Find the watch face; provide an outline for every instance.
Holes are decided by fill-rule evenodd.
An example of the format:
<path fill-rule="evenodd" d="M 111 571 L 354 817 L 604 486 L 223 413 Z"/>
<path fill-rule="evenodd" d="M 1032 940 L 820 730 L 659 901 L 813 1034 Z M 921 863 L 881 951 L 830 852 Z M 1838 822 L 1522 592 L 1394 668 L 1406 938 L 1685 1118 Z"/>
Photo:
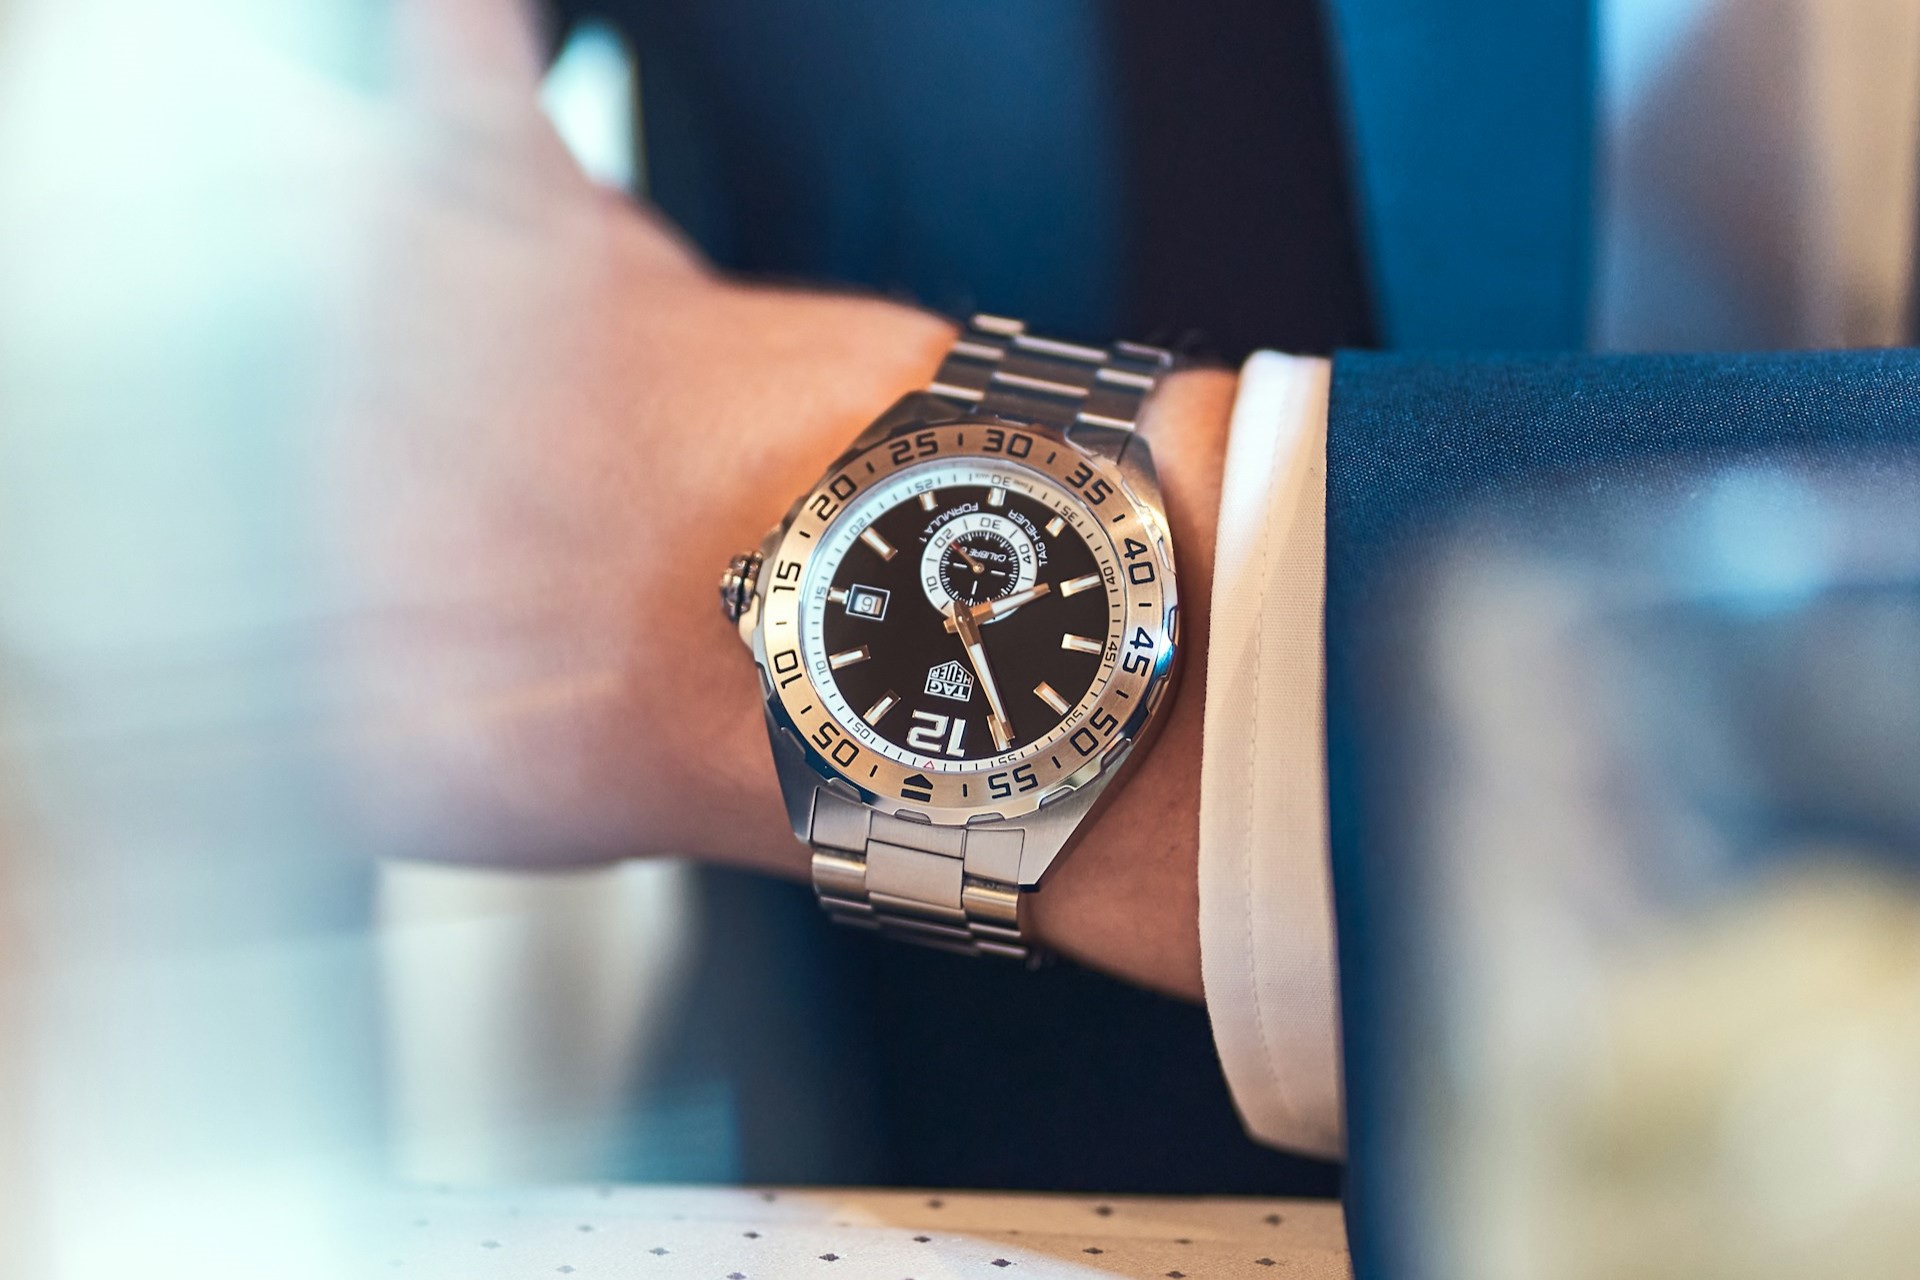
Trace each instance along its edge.
<path fill-rule="evenodd" d="M 1035 471 L 979 458 L 930 463 L 901 472 L 854 503 L 820 549 L 801 615 L 802 653 L 831 715 L 856 738 L 887 757 L 923 770 L 956 771 L 1029 750 L 1055 736 L 1095 686 L 1120 612 L 1111 548 L 1082 503 Z M 963 639 L 956 614 L 984 615 Z"/>
<path fill-rule="evenodd" d="M 776 699 L 819 763 L 873 795 L 925 809 L 1015 812 L 1094 773 L 1108 751 L 1130 739 L 1144 722 L 1173 653 L 1171 564 L 1156 513 L 1134 500 L 1111 468 L 1048 433 L 966 422 L 922 430 L 855 456 L 804 501 L 762 576 L 765 661 Z"/>

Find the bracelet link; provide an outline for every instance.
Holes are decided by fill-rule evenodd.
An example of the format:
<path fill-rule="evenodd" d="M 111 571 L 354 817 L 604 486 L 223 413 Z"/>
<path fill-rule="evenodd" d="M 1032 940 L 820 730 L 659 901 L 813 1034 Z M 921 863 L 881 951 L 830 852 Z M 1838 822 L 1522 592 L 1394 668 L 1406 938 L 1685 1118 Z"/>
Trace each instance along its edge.
<path fill-rule="evenodd" d="M 973 316 L 938 370 L 929 390 L 967 409 L 1012 420 L 1047 424 L 1069 432 L 1078 425 L 1133 431 L 1145 401 L 1174 363 L 1171 351 L 1138 343 L 1118 342 L 1104 348 L 1028 335 L 1022 321 L 982 314 Z"/>

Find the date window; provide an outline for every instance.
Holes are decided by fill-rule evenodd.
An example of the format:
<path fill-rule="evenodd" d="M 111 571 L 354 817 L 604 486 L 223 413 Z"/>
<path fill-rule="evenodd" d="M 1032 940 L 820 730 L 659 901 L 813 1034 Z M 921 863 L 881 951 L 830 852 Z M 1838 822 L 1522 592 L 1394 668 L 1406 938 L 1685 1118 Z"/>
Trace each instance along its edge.
<path fill-rule="evenodd" d="M 855 584 L 848 589 L 845 607 L 847 613 L 852 616 L 875 621 L 882 621 L 886 616 L 890 595 L 888 590 Z"/>

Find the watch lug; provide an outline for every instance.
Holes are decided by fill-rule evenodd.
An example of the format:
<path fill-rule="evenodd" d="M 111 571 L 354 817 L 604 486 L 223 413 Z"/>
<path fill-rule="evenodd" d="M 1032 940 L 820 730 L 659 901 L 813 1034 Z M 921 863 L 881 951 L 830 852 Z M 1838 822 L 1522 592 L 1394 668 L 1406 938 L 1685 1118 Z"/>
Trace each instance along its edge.
<path fill-rule="evenodd" d="M 1134 432 L 1128 434 L 1114 462 L 1124 481 L 1137 499 L 1154 512 L 1163 516 L 1164 503 L 1151 450 L 1147 441 Z"/>
<path fill-rule="evenodd" d="M 1069 427 L 1063 432 L 1070 442 L 1085 452 L 1109 462 L 1118 464 L 1129 450 L 1137 435 L 1132 431 L 1094 425 L 1081 424 Z"/>
<path fill-rule="evenodd" d="M 1095 778 L 1049 802 L 1036 811 L 1013 820 L 997 819 L 969 824 L 974 829 L 1011 828 L 1023 832 L 1019 878 L 1020 888 L 1030 890 L 1038 888 L 1050 870 L 1069 850 L 1078 833 L 1097 813 L 1109 789 L 1124 769 L 1125 757 L 1131 753 L 1131 745 L 1121 749 L 1121 756 Z"/>
<path fill-rule="evenodd" d="M 1162 503 L 1156 468 L 1148 442 L 1137 431 L 1128 433 L 1128 437 L 1115 463 L 1142 498 L 1150 498 L 1157 507 Z"/>
<path fill-rule="evenodd" d="M 815 792 L 823 785 L 821 777 L 807 763 L 803 747 L 791 731 L 779 725 L 769 709 L 766 716 L 770 743 L 777 777 L 790 823 L 797 839 L 804 843 L 810 843 Z"/>

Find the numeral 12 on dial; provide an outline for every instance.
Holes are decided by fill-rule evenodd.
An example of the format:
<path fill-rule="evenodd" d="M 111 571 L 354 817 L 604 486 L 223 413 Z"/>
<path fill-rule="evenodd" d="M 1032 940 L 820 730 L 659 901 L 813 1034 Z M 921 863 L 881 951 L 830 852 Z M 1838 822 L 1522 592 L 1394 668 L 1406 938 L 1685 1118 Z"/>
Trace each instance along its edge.
<path fill-rule="evenodd" d="M 945 754 L 956 757 L 963 756 L 962 744 L 967 722 L 964 717 L 949 717 L 942 714 L 920 711 L 912 712 L 915 724 L 908 734 L 908 745 L 927 754 Z"/>

